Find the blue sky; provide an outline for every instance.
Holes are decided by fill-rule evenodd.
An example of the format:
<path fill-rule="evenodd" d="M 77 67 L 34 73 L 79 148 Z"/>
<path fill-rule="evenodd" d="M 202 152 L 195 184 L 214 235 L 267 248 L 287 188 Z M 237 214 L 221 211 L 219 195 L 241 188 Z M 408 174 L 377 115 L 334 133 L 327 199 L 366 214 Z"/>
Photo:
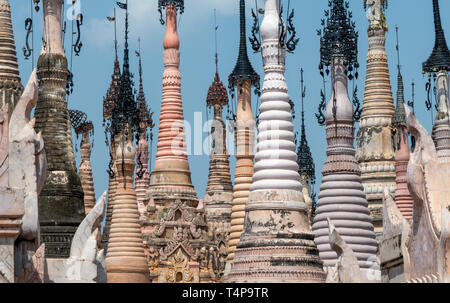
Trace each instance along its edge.
<path fill-rule="evenodd" d="M 195 112 L 201 113 L 206 122 L 206 93 L 214 78 L 214 8 L 217 8 L 217 22 L 219 26 L 219 71 L 226 87 L 228 76 L 234 67 L 237 58 L 239 38 L 239 17 L 238 0 L 185 0 L 185 12 L 180 18 L 179 31 L 181 43 L 181 58 L 182 90 L 185 119 L 193 125 Z M 107 189 L 108 178 L 107 171 L 109 159 L 102 126 L 102 101 L 110 82 L 114 61 L 113 25 L 106 20 L 106 16 L 113 16 L 114 0 L 79 0 L 84 18 L 82 33 L 83 48 L 79 57 L 73 58 L 74 92 L 69 101 L 69 108 L 85 111 L 95 127 L 95 143 L 91 159 L 93 168 L 95 190 L 97 198 Z M 402 71 L 405 83 L 405 96 L 408 101 L 411 97 L 411 80 L 416 81 L 416 111 L 419 119 L 427 129 L 431 129 L 431 118 L 425 107 L 425 84 L 428 79 L 421 74 L 421 66 L 431 53 L 434 42 L 434 30 L 431 0 L 394 1 L 390 0 L 386 14 L 389 31 L 386 44 L 392 83 L 396 95 L 396 78 L 395 25 L 399 25 Z M 307 135 L 316 165 L 317 184 L 316 192 L 319 188 L 322 168 L 326 157 L 325 129 L 317 124 L 314 114 L 320 101 L 320 90 L 323 82 L 317 68 L 319 63 L 319 38 L 316 33 L 329 0 L 302 1 L 291 0 L 290 6 L 295 9 L 294 23 L 300 38 L 299 46 L 293 55 L 288 55 L 286 77 L 291 98 L 297 105 L 297 113 L 300 109 L 300 67 L 304 68 L 305 84 L 307 88 L 306 111 Z M 131 55 L 138 48 L 137 39 L 141 37 L 141 51 L 143 59 L 144 87 L 147 100 L 155 113 L 154 118 L 158 127 L 161 100 L 163 64 L 162 60 L 163 50 L 162 44 L 165 28 L 160 24 L 157 9 L 157 0 L 129 0 L 130 10 L 130 43 Z M 10 0 L 22 82 L 27 80 L 32 69 L 30 60 L 25 61 L 21 50 L 25 42 L 24 20 L 30 15 L 30 0 Z M 367 21 L 362 0 L 350 0 L 350 6 L 360 35 L 359 44 L 360 77 L 357 83 L 361 102 L 363 98 L 367 48 Z M 207 183 L 209 163 L 208 155 L 198 156 L 189 157 L 193 180 L 199 198 L 203 198 Z M 41 47 L 42 10 L 35 16 L 35 47 L 37 56 Z M 442 21 L 448 38 L 450 21 L 444 17 L 450 13 L 450 1 L 440 1 Z M 123 12 L 118 8 L 118 19 L 119 57 L 123 58 Z M 250 59 L 256 71 L 263 77 L 261 54 L 253 54 L 249 47 Z M 250 8 L 255 6 L 255 0 L 247 0 L 247 35 L 251 29 Z M 131 56 L 131 68 L 137 77 L 138 63 L 136 56 Z M 67 21 L 66 46 L 70 45 L 71 22 Z M 235 158 L 230 157 L 233 175 Z M 300 128 L 300 115 L 297 115 L 296 126 Z M 259 7 L 263 7 L 264 0 L 256 0 Z M 281 0 L 286 8 L 289 0 Z M 70 59 L 70 47 L 65 51 Z M 203 141 L 209 134 L 203 131 Z M 153 155 L 156 154 L 156 140 Z"/>

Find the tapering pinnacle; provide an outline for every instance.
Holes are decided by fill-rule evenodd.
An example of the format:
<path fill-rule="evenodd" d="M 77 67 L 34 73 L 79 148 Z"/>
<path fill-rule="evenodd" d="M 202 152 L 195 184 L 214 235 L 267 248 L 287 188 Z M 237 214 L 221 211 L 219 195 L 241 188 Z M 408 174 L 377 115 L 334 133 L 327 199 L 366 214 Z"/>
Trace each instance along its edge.
<path fill-rule="evenodd" d="M 433 6 L 434 15 L 435 33 L 435 45 L 433 51 L 431 55 L 427 61 L 423 63 L 423 73 L 435 73 L 443 70 L 450 71 L 450 51 L 449 51 L 442 26 L 439 7 L 439 0 L 432 0 Z"/>
<path fill-rule="evenodd" d="M 255 88 L 259 91 L 260 85 L 260 76 L 256 73 L 251 64 L 249 60 L 247 51 L 246 34 L 245 6 L 245 0 L 240 0 L 240 42 L 239 53 L 236 65 L 233 71 L 229 77 L 229 89 L 232 90 L 238 85 L 238 82 L 245 80 L 250 80 Z"/>

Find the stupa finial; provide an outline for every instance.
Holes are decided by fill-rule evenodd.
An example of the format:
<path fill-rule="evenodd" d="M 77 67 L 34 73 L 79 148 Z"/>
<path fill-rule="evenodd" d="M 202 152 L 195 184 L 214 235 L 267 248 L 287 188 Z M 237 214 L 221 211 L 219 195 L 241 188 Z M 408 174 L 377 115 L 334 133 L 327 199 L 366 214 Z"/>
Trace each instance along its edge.
<path fill-rule="evenodd" d="M 256 73 L 251 64 L 248 57 L 247 46 L 246 26 L 245 9 L 245 0 L 240 0 L 240 42 L 239 53 L 236 65 L 233 71 L 229 77 L 229 90 L 233 92 L 235 88 L 242 80 L 250 80 L 255 88 L 257 94 L 259 94 L 260 84 L 260 76 Z"/>
<path fill-rule="evenodd" d="M 117 2 L 117 4 L 120 8 L 125 10 L 125 40 L 124 57 L 122 74 L 120 82 L 120 88 L 117 102 L 113 107 L 112 111 L 110 131 L 112 136 L 114 136 L 125 130 L 129 127 L 132 133 L 136 135 L 137 141 L 139 136 L 138 134 L 140 130 L 139 125 L 140 121 L 133 90 L 134 85 L 130 71 L 129 59 L 128 36 L 129 32 L 128 28 L 129 24 L 128 5 L 128 0 L 126 0 L 126 3 Z"/>
<path fill-rule="evenodd" d="M 397 104 L 394 115 L 393 114 L 392 121 L 392 125 L 394 128 L 402 125 L 406 127 L 406 115 L 404 105 L 405 102 L 404 97 L 404 87 L 403 80 L 401 72 L 400 57 L 399 47 L 398 30 L 398 26 L 396 26 L 396 43 L 397 41 L 396 47 L 398 64 L 397 65 L 398 70 L 397 89 Z"/>
<path fill-rule="evenodd" d="M 300 175 L 307 175 L 310 179 L 311 184 L 315 184 L 315 166 L 313 158 L 306 137 L 306 132 L 304 112 L 304 99 L 306 95 L 306 87 L 304 86 L 303 71 L 302 67 L 300 71 L 301 73 L 301 94 L 302 108 L 301 117 L 302 121 L 301 128 L 301 137 L 300 144 L 297 151 L 298 157 L 299 171 Z"/>
<path fill-rule="evenodd" d="M 450 71 L 450 54 L 445 37 L 445 34 L 442 26 L 439 7 L 439 0 L 432 0 L 433 6 L 434 15 L 435 33 L 435 45 L 431 55 L 426 62 L 423 63 L 423 73 L 436 73 L 443 70 Z"/>

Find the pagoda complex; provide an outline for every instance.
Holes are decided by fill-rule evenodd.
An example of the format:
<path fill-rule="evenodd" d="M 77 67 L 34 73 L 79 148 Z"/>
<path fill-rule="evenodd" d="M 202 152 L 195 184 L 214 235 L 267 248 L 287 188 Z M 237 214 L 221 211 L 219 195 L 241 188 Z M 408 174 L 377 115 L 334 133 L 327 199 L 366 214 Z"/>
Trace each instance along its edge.
<path fill-rule="evenodd" d="M 145 255 L 141 229 L 139 222 L 139 215 L 136 194 L 133 183 L 133 177 L 135 166 L 135 151 L 133 145 L 133 136 L 139 139 L 140 127 L 140 118 L 133 90 L 129 62 L 128 35 L 128 2 L 118 4 L 121 8 L 126 10 L 125 16 L 125 43 L 123 67 L 118 98 L 112 109 L 111 122 L 108 130 L 116 141 L 115 160 L 117 184 L 111 218 L 109 237 L 107 244 L 108 248 L 105 259 L 107 279 L 107 283 L 144 283 L 149 282 L 147 260 Z"/>
<path fill-rule="evenodd" d="M 69 110 L 69 113 L 72 126 L 74 128 L 77 138 L 81 133 L 81 144 L 80 148 L 81 160 L 78 172 L 84 193 L 84 203 L 86 216 L 90 212 L 96 203 L 95 196 L 95 192 L 92 171 L 92 167 L 90 159 L 92 146 L 91 145 L 90 137 L 94 135 L 94 127 L 92 121 L 87 121 L 87 115 L 83 112 L 76 110 Z"/>
<path fill-rule="evenodd" d="M 146 219 L 144 223 L 144 239 L 148 255 L 148 263 L 150 271 L 150 278 L 152 282 L 168 283 L 183 282 L 205 282 L 200 280 L 201 270 L 208 270 L 200 267 L 201 256 L 200 252 L 206 250 L 206 220 L 204 210 L 199 208 L 199 201 L 195 190 L 192 184 L 185 139 L 183 110 L 181 92 L 181 75 L 179 70 L 180 58 L 180 43 L 177 31 L 177 11 L 184 12 L 184 0 L 159 0 L 159 8 L 161 15 L 161 23 L 166 25 L 166 32 L 163 44 L 164 48 L 164 58 L 163 89 L 156 159 L 151 177 L 151 183 L 147 191 L 146 206 Z M 161 13 L 164 9 L 166 14 L 165 21 Z"/>
<path fill-rule="evenodd" d="M 263 19 L 260 29 L 262 39 L 261 46 L 265 74 L 260 107 L 260 121 L 258 127 L 258 140 L 254 175 L 249 197 L 245 210 L 244 230 L 237 247 L 228 279 L 229 282 L 324 282 L 325 276 L 314 240 L 302 191 L 302 186 L 298 169 L 296 149 L 294 138 L 291 109 L 286 81 L 284 77 L 286 50 L 293 51 L 298 41 L 293 37 L 287 41 L 296 41 L 290 44 L 280 38 L 279 24 L 286 31 L 284 21 L 280 20 L 280 3 L 276 0 L 266 0 Z"/>
<path fill-rule="evenodd" d="M 450 70 L 450 54 L 445 37 L 444 31 L 442 27 L 438 0 L 432 0 L 434 14 L 435 36 L 435 45 L 431 55 L 426 62 L 424 62 L 422 67 L 423 73 L 427 73 L 431 79 L 432 76 L 437 83 L 437 113 L 433 129 L 433 139 L 435 143 L 437 155 L 440 162 L 445 163 L 450 162 L 450 115 L 449 86 L 450 82 L 448 73 Z M 427 89 L 432 89 L 430 84 Z"/>
<path fill-rule="evenodd" d="M 348 3 L 341 0 L 333 0 L 328 3 L 330 8 L 326 13 L 327 19 L 321 32 L 321 74 L 326 68 L 327 74 L 331 73 L 332 93 L 324 116 L 322 112 L 317 116 L 325 119 L 328 146 L 327 151 L 327 158 L 322 171 L 322 182 L 313 225 L 315 240 L 326 269 L 334 267 L 337 261 L 337 255 L 330 245 L 329 238 L 328 219 L 332 220 L 338 232 L 356 255 L 362 275 L 361 279 L 365 282 L 375 282 L 380 280 L 379 264 L 377 256 L 377 243 L 361 178 L 361 170 L 355 157 L 354 138 L 355 124 L 354 110 L 348 95 L 348 78 L 356 77 L 357 59 L 357 39 L 358 35 L 355 31 L 355 26 L 350 17 L 351 13 L 346 9 Z M 323 99 L 320 109 L 325 106 Z M 339 44 L 336 39 L 343 42 Z"/>
<path fill-rule="evenodd" d="M 19 73 L 19 69 L 17 61 L 15 42 L 11 19 L 11 12 L 9 0 L 0 0 L 0 48 L 2 51 L 0 57 L 0 92 L 1 96 L 0 107 L 1 108 L 8 104 L 8 116 L 10 117 L 18 101 L 22 94 L 23 90 Z"/>
<path fill-rule="evenodd" d="M 109 237 L 110 226 L 115 193 L 117 186 L 117 181 L 115 175 L 117 171 L 115 164 L 115 154 L 116 146 L 114 136 L 110 137 L 108 141 L 107 129 L 111 126 L 112 111 L 114 106 L 118 101 L 120 86 L 121 73 L 119 60 L 118 59 L 118 47 L 116 31 L 116 15 L 115 13 L 113 19 L 115 27 L 115 56 L 113 73 L 111 77 L 111 83 L 103 100 L 103 127 L 105 127 L 105 133 L 108 144 L 110 156 L 110 162 L 108 171 L 109 175 L 107 206 L 105 223 L 102 234 L 101 245 L 105 253 L 107 252 L 107 244 Z"/>
<path fill-rule="evenodd" d="M 61 27 L 62 21 L 62 7 L 64 0 L 42 0 L 44 18 L 43 47 L 37 65 L 37 73 L 39 84 L 39 96 L 35 112 L 36 122 L 35 126 L 36 132 L 41 132 L 45 143 L 45 151 L 47 156 L 48 170 L 45 184 L 39 196 L 39 217 L 41 229 L 41 243 L 45 243 L 45 253 L 48 258 L 68 258 L 72 239 L 78 226 L 85 217 L 84 197 L 80 179 L 77 172 L 73 148 L 69 114 L 66 99 L 66 85 L 69 74 L 67 59 L 63 48 Z"/>
<path fill-rule="evenodd" d="M 229 89 L 234 97 L 235 89 L 237 89 L 237 105 L 235 123 L 236 163 L 234 182 L 231 221 L 231 230 L 229 240 L 229 247 L 226 268 L 226 276 L 230 271 L 231 265 L 237 245 L 244 228 L 245 207 L 247 203 L 250 191 L 250 187 L 252 182 L 254 160 L 255 120 L 252 112 L 251 95 L 251 88 L 253 85 L 258 92 L 260 85 L 260 77 L 254 70 L 249 60 L 247 51 L 246 32 L 245 1 L 239 0 L 240 8 L 240 39 L 239 52 L 237 62 L 233 71 L 229 77 Z"/>
<path fill-rule="evenodd" d="M 303 73 L 303 69 L 301 69 L 301 97 L 302 101 L 301 122 L 301 137 L 297 152 L 299 171 L 300 176 L 302 185 L 302 189 L 304 197 L 305 202 L 308 208 L 308 216 L 311 222 L 312 221 L 314 206 L 315 201 L 313 201 L 314 196 L 313 191 L 313 187 L 315 183 L 315 166 L 314 162 L 308 142 L 306 136 L 304 101 L 306 90 L 304 86 Z"/>
<path fill-rule="evenodd" d="M 388 59 L 385 48 L 385 36 L 388 29 L 384 12 L 388 4 L 388 0 L 364 0 L 364 6 L 367 10 L 367 15 L 369 22 L 368 34 L 369 44 L 369 50 L 367 56 L 367 64 L 364 99 L 360 123 L 356 141 L 357 147 L 356 157 L 360 165 L 361 171 L 361 176 L 377 237 L 382 235 L 382 201 L 384 189 L 386 188 L 393 194 L 395 190 L 395 156 L 391 136 L 391 122 L 394 111 L 394 105 L 388 63 Z"/>

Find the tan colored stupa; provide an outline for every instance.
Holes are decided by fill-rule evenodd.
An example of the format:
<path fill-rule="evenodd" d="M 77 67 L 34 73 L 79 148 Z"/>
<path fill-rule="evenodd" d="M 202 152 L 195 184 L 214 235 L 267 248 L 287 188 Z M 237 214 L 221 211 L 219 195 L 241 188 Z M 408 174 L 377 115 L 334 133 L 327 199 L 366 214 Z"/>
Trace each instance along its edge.
<path fill-rule="evenodd" d="M 252 85 L 259 89 L 260 85 L 260 80 L 259 76 L 254 70 L 249 60 L 247 51 L 246 32 L 245 1 L 240 0 L 240 40 L 239 53 L 236 65 L 232 73 L 229 77 L 229 87 L 232 91 L 237 90 L 237 102 L 235 131 L 236 151 L 236 165 L 234 181 L 231 221 L 231 232 L 229 240 L 229 249 L 228 253 L 226 275 L 231 268 L 231 263 L 234 258 L 234 253 L 244 228 L 245 208 L 248 201 L 254 170 L 254 146 L 256 126 L 254 117 L 252 112 L 251 93 Z"/>
<path fill-rule="evenodd" d="M 395 155 L 392 142 L 390 129 L 392 117 L 394 113 L 394 102 L 391 88 L 387 54 L 385 48 L 385 35 L 388 30 L 384 11 L 387 7 L 387 0 L 365 0 L 364 3 L 367 10 L 367 16 L 369 20 L 368 36 L 369 44 L 369 50 L 367 56 L 367 65 L 364 100 L 359 130 L 356 139 L 357 152 L 356 157 L 360 164 L 362 180 L 377 236 L 382 236 L 382 201 L 384 189 L 386 188 L 393 194 L 395 190 Z"/>

